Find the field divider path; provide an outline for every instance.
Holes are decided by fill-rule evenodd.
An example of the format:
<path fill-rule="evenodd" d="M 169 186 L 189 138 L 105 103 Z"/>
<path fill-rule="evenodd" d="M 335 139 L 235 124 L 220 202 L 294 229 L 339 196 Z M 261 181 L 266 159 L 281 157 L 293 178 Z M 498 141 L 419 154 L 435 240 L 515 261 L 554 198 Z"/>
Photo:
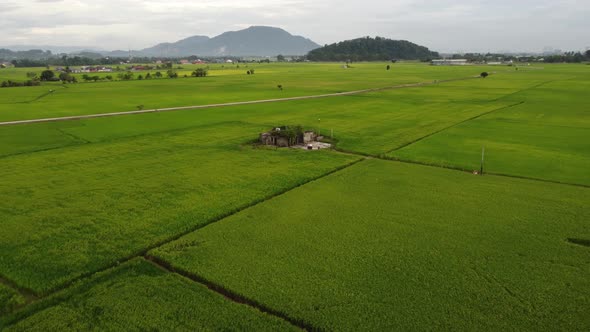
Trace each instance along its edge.
<path fill-rule="evenodd" d="M 370 158 L 368 157 L 349 154 L 360 158 L 353 161 L 335 168 L 331 170 L 300 183 L 265 197 L 258 199 L 220 215 L 203 223 L 148 246 L 128 256 L 122 258 L 103 267 L 96 270 L 84 273 L 64 283 L 60 286 L 46 292 L 40 294 L 21 288 L 14 282 L 5 278 L 0 277 L 0 282 L 10 285 L 13 289 L 20 290 L 21 295 L 28 296 L 26 303 L 8 314 L 17 318 L 8 318 L 8 322 L 2 322 L 2 316 L 0 316 L 0 331 L 3 324 L 11 325 L 47 308 L 55 304 L 51 303 L 46 306 L 42 305 L 37 306 L 31 311 L 22 315 L 18 313 L 31 305 L 37 304 L 44 299 L 55 296 L 80 283 L 91 278 L 96 274 L 105 272 L 115 268 L 120 265 L 137 258 L 144 258 L 149 256 L 149 251 L 158 248 L 224 219 L 279 196 L 283 195 L 293 190 L 326 177 L 344 170 Z M 319 330 L 316 327 L 312 330 Z M 223 293 L 218 292 L 226 297 Z"/>
<path fill-rule="evenodd" d="M 465 123 L 493 113 L 499 111 L 507 109 L 521 105 L 525 103 L 524 101 L 521 101 L 510 105 L 504 106 L 485 112 L 469 118 L 440 129 L 418 138 L 393 149 L 385 152 L 385 154 L 397 151 L 416 143 L 427 138 L 457 126 Z"/>
<path fill-rule="evenodd" d="M 405 159 L 402 159 L 394 157 L 390 157 L 383 155 L 370 155 L 359 152 L 356 152 L 344 150 L 340 150 L 336 148 L 331 149 L 338 153 L 353 156 L 363 157 L 366 159 L 377 159 L 386 161 L 417 165 L 437 168 L 441 168 L 456 171 L 472 174 L 473 170 L 457 166 L 445 165 Z M 590 189 L 590 185 L 557 181 L 531 177 L 486 171 L 482 175 L 487 175 L 503 177 L 548 183 L 562 185 L 586 188 Z"/>
<path fill-rule="evenodd" d="M 29 303 L 38 300 L 39 298 L 33 291 L 19 286 L 17 284 L 10 280 L 1 276 L 0 277 L 0 284 L 5 286 L 13 290 L 23 297 L 25 301 L 25 303 L 17 307 L 22 307 L 27 305 Z"/>
<path fill-rule="evenodd" d="M 284 313 L 266 306 L 263 304 L 232 291 L 201 276 L 173 266 L 173 265 L 166 261 L 151 255 L 145 255 L 144 259 L 159 268 L 168 273 L 171 273 L 179 275 L 191 281 L 202 285 L 206 287 L 210 290 L 225 297 L 228 300 L 239 304 L 246 305 L 266 314 L 276 317 L 283 320 L 300 329 L 308 331 L 321 331 L 321 329 L 299 319 L 295 319 Z"/>
<path fill-rule="evenodd" d="M 481 78 L 479 76 L 474 76 L 443 80 L 438 80 L 427 82 L 411 83 L 392 86 L 350 91 L 325 94 L 269 99 L 249 101 L 223 103 L 202 105 L 186 106 L 128 111 L 71 116 L 22 120 L 6 121 L 0 122 L 0 126 L 5 126 L 29 124 L 66 121 L 107 117 L 153 113 L 174 111 L 203 109 L 223 107 L 247 105 L 280 102 L 324 98 L 354 95 L 390 90 L 426 86 L 449 82 Z"/>

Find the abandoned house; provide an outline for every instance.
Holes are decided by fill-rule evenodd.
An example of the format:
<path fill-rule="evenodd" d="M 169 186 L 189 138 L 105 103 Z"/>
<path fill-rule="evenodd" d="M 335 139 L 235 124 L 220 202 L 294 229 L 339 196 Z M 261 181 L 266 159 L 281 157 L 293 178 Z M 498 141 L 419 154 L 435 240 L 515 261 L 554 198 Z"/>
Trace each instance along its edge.
<path fill-rule="evenodd" d="M 288 147 L 303 144 L 307 144 L 315 141 L 318 139 L 318 135 L 312 131 L 304 131 L 301 126 L 284 126 L 280 127 L 274 128 L 271 131 L 262 133 L 260 135 L 260 143 L 264 145 L 270 145 L 280 147 Z"/>

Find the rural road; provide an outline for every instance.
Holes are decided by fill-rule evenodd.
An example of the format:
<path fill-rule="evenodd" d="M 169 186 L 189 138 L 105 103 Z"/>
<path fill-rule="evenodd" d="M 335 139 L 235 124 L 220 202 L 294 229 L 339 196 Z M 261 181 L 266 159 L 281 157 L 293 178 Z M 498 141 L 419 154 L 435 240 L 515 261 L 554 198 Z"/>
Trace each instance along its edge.
<path fill-rule="evenodd" d="M 257 104 L 301 100 L 332 97 L 354 95 L 380 91 L 424 86 L 437 84 L 447 82 L 471 79 L 479 78 L 479 75 L 469 77 L 418 83 L 404 84 L 393 86 L 334 93 L 283 98 L 259 100 L 212 104 L 164 108 L 139 110 L 108 113 L 95 114 L 59 117 L 9 121 L 0 122 L 0 126 L 4 126 L 39 123 L 67 121 L 106 117 L 151 113 L 185 110 L 200 109 L 234 106 Z"/>

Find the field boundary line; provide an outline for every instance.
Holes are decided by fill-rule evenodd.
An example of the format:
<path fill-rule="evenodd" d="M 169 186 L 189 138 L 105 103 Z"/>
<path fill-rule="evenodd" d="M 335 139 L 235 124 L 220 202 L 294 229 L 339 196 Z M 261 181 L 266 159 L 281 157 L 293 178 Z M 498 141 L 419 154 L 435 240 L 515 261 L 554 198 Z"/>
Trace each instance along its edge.
<path fill-rule="evenodd" d="M 391 156 L 377 155 L 368 155 L 351 151 L 335 149 L 332 150 L 345 155 L 353 155 L 361 157 L 365 157 L 365 159 L 377 159 L 385 161 L 417 165 L 436 168 L 440 168 L 472 174 L 473 170 L 459 166 L 446 165 L 399 158 Z M 485 171 L 483 175 L 487 175 L 511 178 L 532 181 L 548 183 L 559 185 L 571 186 L 585 188 L 590 188 L 590 185 L 552 180 L 546 179 L 501 173 Z"/>
<path fill-rule="evenodd" d="M 524 88 L 519 90 L 491 100 L 492 101 L 499 101 L 505 98 L 509 98 L 510 97 L 518 94 L 524 92 L 538 88 L 546 84 L 552 83 L 560 80 L 550 80 L 548 81 L 544 81 L 542 82 L 529 87 Z"/>
<path fill-rule="evenodd" d="M 383 154 L 391 153 L 402 149 L 418 142 L 432 136 L 452 128 L 454 127 L 479 118 L 493 113 L 499 111 L 521 105 L 526 102 L 523 101 L 509 105 L 503 106 L 477 115 L 472 117 L 453 124 L 444 128 L 437 130 L 426 135 L 411 141 L 393 149 L 385 152 Z"/>
<path fill-rule="evenodd" d="M 389 90 L 426 86 L 449 82 L 464 80 L 475 79 L 480 78 L 480 76 L 471 76 L 467 77 L 443 80 L 438 80 L 426 82 L 412 83 L 383 87 L 325 94 L 270 99 L 212 104 L 163 108 L 105 113 L 82 115 L 59 117 L 35 119 L 23 120 L 17 120 L 0 122 L 0 126 L 4 126 L 28 124 L 67 121 L 107 117 L 153 113 L 187 110 L 192 110 L 214 108 L 258 104 L 291 101 L 313 99 L 354 95 Z"/>
<path fill-rule="evenodd" d="M 5 286 L 10 289 L 14 290 L 17 293 L 24 298 L 25 302 L 22 304 L 16 306 L 12 311 L 15 311 L 39 299 L 39 298 L 33 291 L 26 288 L 18 285 L 13 281 L 1 275 L 0 276 L 0 284 Z"/>
<path fill-rule="evenodd" d="M 236 208 L 211 219 L 201 224 L 196 225 L 182 232 L 173 235 L 165 239 L 148 246 L 130 255 L 126 256 L 95 270 L 84 273 L 46 291 L 39 292 L 29 291 L 35 297 L 24 305 L 6 314 L 9 315 L 18 315 L 20 309 L 24 309 L 29 306 L 39 302 L 90 278 L 97 274 L 104 272 L 137 258 L 145 257 L 152 250 L 160 247 L 177 240 L 185 236 L 224 219 L 272 199 L 285 194 L 293 190 L 341 171 L 353 166 L 368 159 L 369 158 L 358 156 L 359 158 L 353 161 L 337 167 L 324 173 L 304 181 L 291 187 L 253 201 Z M 29 314 L 12 321 L 10 325 L 15 323 L 30 316 Z M 17 286 L 17 284 L 7 279 L 7 283 L 16 285 L 10 288 L 26 289 Z"/>
<path fill-rule="evenodd" d="M 263 304 L 238 293 L 230 290 L 219 284 L 213 282 L 195 273 L 187 271 L 181 268 L 175 266 L 161 258 L 147 254 L 143 257 L 146 261 L 167 272 L 179 275 L 191 281 L 192 282 L 200 284 L 206 287 L 211 291 L 220 295 L 232 302 L 247 306 L 285 321 L 298 328 L 308 331 L 320 331 L 322 330 L 300 319 L 292 318 L 287 314 L 278 310 L 269 307 Z"/>

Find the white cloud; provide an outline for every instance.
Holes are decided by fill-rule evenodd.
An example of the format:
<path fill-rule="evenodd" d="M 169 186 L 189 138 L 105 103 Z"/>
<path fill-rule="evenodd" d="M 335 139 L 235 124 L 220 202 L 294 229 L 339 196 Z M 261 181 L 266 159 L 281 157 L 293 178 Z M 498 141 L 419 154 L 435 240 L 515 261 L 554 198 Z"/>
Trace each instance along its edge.
<path fill-rule="evenodd" d="M 590 2 L 577 0 L 527 0 L 519 1 L 497 0 L 493 2 L 481 0 L 466 1 L 444 0 L 408 0 L 390 1 L 376 0 L 354 1 L 337 1 L 287 0 L 276 2 L 265 0 L 226 1 L 220 0 L 189 1 L 185 0 L 91 0 L 27 0 L 0 2 L 0 45 L 24 44 L 93 46 L 105 49 L 143 48 L 165 41 L 173 41 L 193 35 L 216 35 L 225 31 L 241 29 L 251 25 L 268 25 L 281 27 L 292 33 L 308 37 L 321 44 L 370 35 L 410 40 L 437 50 L 539 50 L 548 45 L 564 49 L 580 49 L 590 45 L 586 31 L 590 31 Z"/>

